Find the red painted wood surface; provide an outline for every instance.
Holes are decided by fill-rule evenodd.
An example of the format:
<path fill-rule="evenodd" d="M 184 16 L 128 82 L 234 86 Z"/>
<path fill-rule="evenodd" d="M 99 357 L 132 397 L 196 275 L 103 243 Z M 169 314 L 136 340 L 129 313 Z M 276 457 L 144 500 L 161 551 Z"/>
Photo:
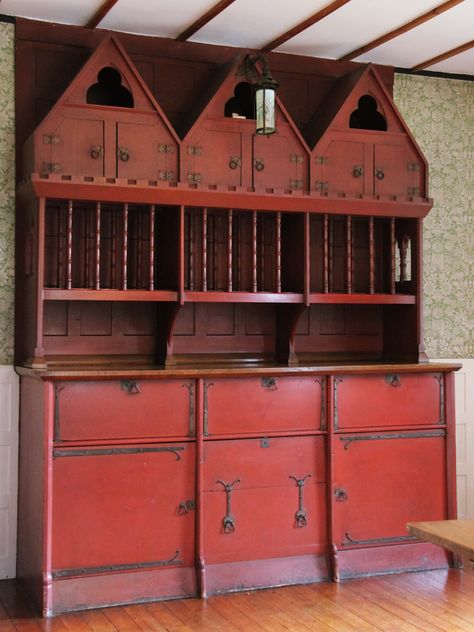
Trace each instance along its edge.
<path fill-rule="evenodd" d="M 361 435 L 345 434 L 335 437 L 333 444 L 334 476 L 332 492 L 333 541 L 338 547 L 365 546 L 395 543 L 399 537 L 406 537 L 406 523 L 423 518 L 428 520 L 443 519 L 447 511 L 446 466 L 446 439 L 442 436 L 416 436 L 415 432 L 397 436 L 396 432 L 390 433 L 386 432 L 375 435 L 369 433 Z"/>
<path fill-rule="evenodd" d="M 325 466 L 324 440 L 320 437 L 283 438 L 206 442 L 204 448 L 204 508 L 205 524 L 204 545 L 205 557 L 208 564 L 288 556 L 294 554 L 321 553 L 325 551 L 326 536 L 325 487 L 324 482 L 326 477 Z M 223 522 L 227 513 L 227 496 L 223 483 L 232 484 L 231 513 L 236 523 L 231 530 L 226 531 Z M 299 487 L 292 477 L 303 481 L 303 509 L 305 516 L 299 527 L 295 515 L 299 509 Z"/>
<path fill-rule="evenodd" d="M 56 441 L 70 441 L 170 437 L 185 437 L 194 431 L 195 421 L 194 414 L 194 386 L 193 382 L 180 380 L 160 381 L 123 380 L 111 382 L 69 382 L 56 386 Z"/>
<path fill-rule="evenodd" d="M 206 381 L 207 413 L 207 432 L 211 435 L 280 431 L 287 430 L 318 430 L 325 422 L 321 413 L 324 397 L 322 393 L 322 380 L 312 377 L 298 377 L 282 379 L 269 377 L 212 381 Z"/>
<path fill-rule="evenodd" d="M 70 569 L 72 575 L 81 576 L 81 568 L 92 569 L 96 567 L 144 563 L 165 562 L 176 559 L 175 567 L 192 565 L 194 557 L 194 511 L 180 510 L 180 504 L 194 499 L 194 445 L 176 443 L 157 446 L 144 448 L 142 453 L 137 445 L 130 448 L 130 453 L 125 452 L 126 448 L 116 448 L 116 454 L 102 454 L 100 448 L 91 448 L 87 454 L 81 455 L 80 450 L 56 451 L 53 465 L 52 570 L 56 571 Z"/>
<path fill-rule="evenodd" d="M 387 373 L 379 376 L 345 376 L 337 379 L 334 394 L 335 403 L 336 429 L 404 426 L 413 425 L 433 425 L 446 423 L 445 409 L 444 380 L 442 374 L 430 373 L 423 375 L 403 375 Z"/>

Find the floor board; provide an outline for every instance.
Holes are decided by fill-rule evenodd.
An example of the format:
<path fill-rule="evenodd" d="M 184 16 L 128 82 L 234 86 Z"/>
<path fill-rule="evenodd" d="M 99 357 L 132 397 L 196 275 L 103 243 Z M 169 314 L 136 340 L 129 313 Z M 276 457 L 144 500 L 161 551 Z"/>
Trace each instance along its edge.
<path fill-rule="evenodd" d="M 0 632 L 140 632 L 422 632 L 474 632 L 474 573 L 452 569 L 448 571 L 434 571 L 402 574 L 352 580 L 337 584 L 331 582 L 214 596 L 204 601 L 196 599 L 167 601 L 87 611 L 61 615 L 51 619 L 42 619 L 12 580 L 0 581 Z"/>

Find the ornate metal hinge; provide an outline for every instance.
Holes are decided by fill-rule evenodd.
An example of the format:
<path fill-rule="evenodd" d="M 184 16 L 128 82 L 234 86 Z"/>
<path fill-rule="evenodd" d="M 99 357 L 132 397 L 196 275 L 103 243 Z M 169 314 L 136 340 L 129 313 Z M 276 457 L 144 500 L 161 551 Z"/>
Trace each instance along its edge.
<path fill-rule="evenodd" d="M 445 393 L 444 378 L 443 373 L 439 375 L 434 375 L 434 379 L 438 381 L 439 385 L 439 419 L 438 424 L 445 424 Z"/>
<path fill-rule="evenodd" d="M 159 153 L 168 154 L 172 154 L 174 153 L 174 149 L 173 145 L 169 145 L 162 143 L 161 142 L 158 146 L 158 149 Z"/>
<path fill-rule="evenodd" d="M 316 155 L 315 158 L 315 164 L 323 165 L 327 165 L 329 161 L 327 156 L 320 156 Z"/>
<path fill-rule="evenodd" d="M 303 156 L 304 155 L 294 154 L 290 154 L 290 155 L 289 159 L 290 163 L 298 164 L 302 164 L 304 159 Z"/>
<path fill-rule="evenodd" d="M 231 497 L 233 490 L 233 486 L 238 483 L 240 483 L 240 479 L 235 479 L 232 483 L 228 484 L 220 480 L 216 481 L 223 486 L 226 493 L 226 514 L 223 519 L 223 527 L 224 533 L 231 533 L 235 531 L 235 519 L 232 513 L 231 504 Z"/>
<path fill-rule="evenodd" d="M 366 545 L 405 542 L 416 540 L 418 537 L 410 535 L 376 538 L 357 540 L 351 537 L 350 533 L 346 531 L 345 537 L 346 539 L 342 542 L 342 546 L 355 545 Z"/>
<path fill-rule="evenodd" d="M 181 384 L 183 388 L 187 388 L 189 392 L 189 437 L 195 436 L 196 432 L 195 409 L 194 386 L 193 382 Z"/>
<path fill-rule="evenodd" d="M 203 388 L 203 408 L 204 406 L 203 415 L 203 432 L 204 436 L 208 436 L 208 389 L 215 384 L 213 383 L 204 383 Z"/>
<path fill-rule="evenodd" d="M 408 195 L 412 197 L 419 197 L 420 195 L 420 188 L 418 187 L 409 187 L 408 190 Z"/>
<path fill-rule="evenodd" d="M 410 171 L 415 172 L 419 172 L 420 170 L 420 164 L 415 162 L 410 162 L 408 163 L 407 164 L 407 170 Z"/>
<path fill-rule="evenodd" d="M 174 180 L 174 171 L 159 170 L 158 173 L 158 179 L 161 181 L 170 181 Z"/>
<path fill-rule="evenodd" d="M 296 180 L 290 179 L 289 184 L 290 188 L 295 189 L 302 189 L 303 187 L 303 180 L 295 179 Z"/>
<path fill-rule="evenodd" d="M 200 173 L 188 173 L 187 175 L 187 179 L 189 182 L 198 183 L 201 181 L 202 177 Z"/>
<path fill-rule="evenodd" d="M 58 162 L 43 162 L 43 164 L 42 171 L 46 173 L 60 173 L 61 171 L 60 163 Z"/>
<path fill-rule="evenodd" d="M 307 478 L 311 477 L 311 474 L 308 474 L 301 479 L 299 479 L 291 474 L 288 479 L 292 479 L 297 483 L 299 498 L 299 502 L 298 509 L 295 514 L 295 526 L 298 528 L 306 527 L 307 523 L 307 513 L 304 509 L 303 502 L 303 489 L 305 482 Z"/>
<path fill-rule="evenodd" d="M 326 181 L 316 181 L 315 183 L 315 187 L 317 191 L 323 192 L 328 191 L 329 185 L 330 184 Z"/>
<path fill-rule="evenodd" d="M 186 500 L 188 501 L 183 501 L 179 503 L 178 509 L 177 511 L 178 515 L 183 515 L 189 513 L 189 511 L 195 510 L 196 506 L 195 501 L 193 500 Z"/>
<path fill-rule="evenodd" d="M 189 155 L 197 156 L 201 156 L 202 154 L 202 147 L 200 146 L 188 146 L 188 148 L 187 150 Z"/>
<path fill-rule="evenodd" d="M 338 388 L 339 384 L 343 382 L 343 378 L 335 378 L 334 383 L 333 397 L 334 417 L 334 429 L 337 430 L 339 429 L 339 422 L 338 399 Z"/>
<path fill-rule="evenodd" d="M 54 145 L 58 145 L 60 141 L 60 137 L 58 135 L 50 134 L 44 134 L 42 140 L 43 140 L 43 144 Z"/>
<path fill-rule="evenodd" d="M 327 430 L 326 407 L 326 382 L 325 378 L 316 378 L 314 381 L 320 385 L 321 393 L 321 398 L 320 417 L 321 415 L 320 426 L 321 430 Z"/>

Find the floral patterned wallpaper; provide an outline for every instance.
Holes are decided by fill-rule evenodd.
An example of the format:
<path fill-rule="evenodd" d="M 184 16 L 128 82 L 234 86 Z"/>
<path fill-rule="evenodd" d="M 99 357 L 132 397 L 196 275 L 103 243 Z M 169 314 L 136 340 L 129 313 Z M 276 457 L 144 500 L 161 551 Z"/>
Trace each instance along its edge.
<path fill-rule="evenodd" d="M 474 82 L 434 77 L 395 74 L 394 100 L 427 159 L 430 167 L 429 194 L 436 202 L 424 223 L 424 303 L 425 339 L 427 352 L 430 358 L 474 358 L 474 103 Z"/>
<path fill-rule="evenodd" d="M 15 160 L 14 137 L 14 25 L 10 23 L 0 23 L 0 228 L 0 364 L 12 364 L 13 360 L 14 281 L 14 221 L 15 199 Z"/>
<path fill-rule="evenodd" d="M 474 358 L 474 166 L 474 82 L 422 76 L 395 74 L 394 98 L 397 105 L 430 164 L 430 196 L 434 198 L 435 205 L 425 222 L 424 242 L 425 336 L 428 355 L 434 358 Z M 0 305 L 0 364 L 11 364 L 13 360 L 14 269 L 14 34 L 14 24 L 0 22 Z"/>

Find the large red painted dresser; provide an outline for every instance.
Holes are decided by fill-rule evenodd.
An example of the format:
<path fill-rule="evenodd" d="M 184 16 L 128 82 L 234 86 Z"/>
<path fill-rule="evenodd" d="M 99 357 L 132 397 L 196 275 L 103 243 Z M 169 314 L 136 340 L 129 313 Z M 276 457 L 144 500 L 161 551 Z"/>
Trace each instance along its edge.
<path fill-rule="evenodd" d="M 21 380 L 21 450 L 18 572 L 47 615 L 81 608 L 382 573 L 447 566 L 446 553 L 407 534 L 405 523 L 455 517 L 453 371 L 458 367 L 426 362 L 422 339 L 422 221 L 432 205 L 426 192 L 427 166 L 376 68 L 351 65 L 333 84 L 302 131 L 281 101 L 277 100 L 277 133 L 269 138 L 254 135 L 254 121 L 225 115 L 242 92 L 241 55 L 214 75 L 208 97 L 178 125 L 173 126 L 120 43 L 107 36 L 24 145 L 24 181 L 19 188 L 19 236 L 17 326 L 17 362 Z"/>

